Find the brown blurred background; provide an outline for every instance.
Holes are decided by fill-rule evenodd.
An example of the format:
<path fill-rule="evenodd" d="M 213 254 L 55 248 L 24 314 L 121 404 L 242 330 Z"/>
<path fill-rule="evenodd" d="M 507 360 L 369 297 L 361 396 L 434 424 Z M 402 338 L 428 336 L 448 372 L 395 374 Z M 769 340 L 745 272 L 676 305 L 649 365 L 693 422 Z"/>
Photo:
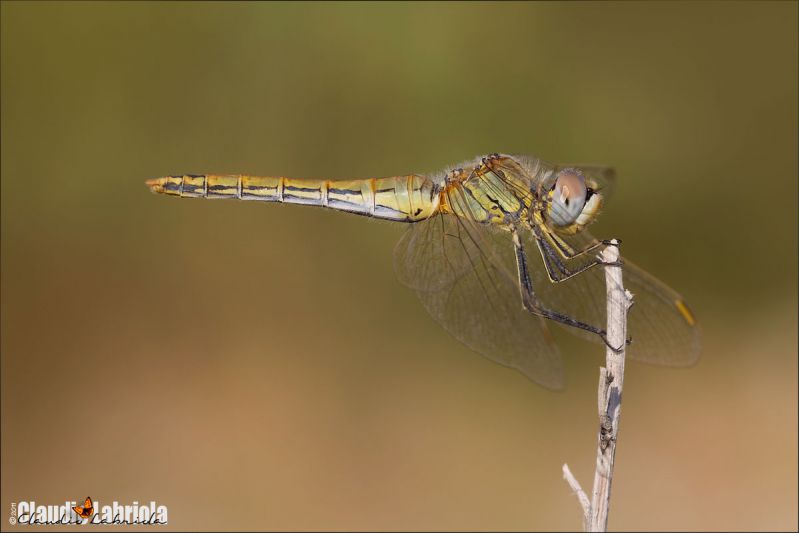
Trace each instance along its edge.
<path fill-rule="evenodd" d="M 553 161 L 609 163 L 618 168 L 618 190 L 594 233 L 624 239 L 624 254 L 684 293 L 704 327 L 704 353 L 698 366 L 684 371 L 629 364 L 610 520 L 611 529 L 797 529 L 797 3 L 218 4 L 162 3 L 2 3 L 2 501 L 5 529 L 11 502 L 30 500 L 53 504 L 90 495 L 99 501 L 158 501 L 169 506 L 169 529 L 579 529 L 579 505 L 560 476 L 565 461 L 586 486 L 592 478 L 596 432 L 596 381 L 602 350 L 560 333 L 569 383 L 563 393 L 550 392 L 470 352 L 427 317 L 413 294 L 394 280 L 391 249 L 403 228 L 324 210 L 254 203 L 175 200 L 148 194 L 143 179 L 171 173 L 240 173 L 339 178 L 430 171 L 487 152 L 531 153 Z"/>

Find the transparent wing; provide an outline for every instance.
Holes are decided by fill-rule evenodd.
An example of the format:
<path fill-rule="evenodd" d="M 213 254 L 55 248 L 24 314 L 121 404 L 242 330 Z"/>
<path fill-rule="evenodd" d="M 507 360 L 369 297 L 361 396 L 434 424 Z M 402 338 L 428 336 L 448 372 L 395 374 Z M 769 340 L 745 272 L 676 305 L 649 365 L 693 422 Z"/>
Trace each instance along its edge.
<path fill-rule="evenodd" d="M 634 305 L 630 311 L 628 329 L 629 334 L 634 340 L 629 349 L 630 356 L 634 359 L 649 363 L 667 366 L 689 366 L 695 364 L 701 352 L 701 332 L 695 318 L 680 295 L 656 278 L 627 260 L 624 260 L 623 275 L 625 287 L 634 295 Z"/>
<path fill-rule="evenodd" d="M 517 279 L 510 268 L 514 260 L 512 240 L 507 232 L 493 231 L 488 226 L 475 223 L 466 217 L 440 214 L 426 221 L 412 225 L 395 249 L 395 269 L 402 282 L 414 288 L 426 310 L 450 333 L 467 346 L 497 363 L 517 369 L 530 379 L 548 388 L 557 389 L 563 385 L 563 371 L 557 348 L 543 318 L 532 315 L 523 309 Z M 461 202 L 462 191 L 455 189 L 450 194 L 450 202 Z"/>
<path fill-rule="evenodd" d="M 396 245 L 394 251 L 394 266 L 398 281 L 413 289 L 427 292 L 447 289 L 468 270 L 472 268 L 470 263 L 463 260 L 463 244 L 460 240 L 460 229 L 457 219 L 454 215 L 438 215 L 421 222 L 411 224 Z"/>
<path fill-rule="evenodd" d="M 628 315 L 628 334 L 633 340 L 627 351 L 629 357 L 643 362 L 666 366 L 689 366 L 697 361 L 701 348 L 701 334 L 695 319 L 680 295 L 663 283 L 623 257 L 623 284 L 634 296 L 634 304 Z M 522 240 L 528 255 L 528 261 L 536 294 L 547 307 L 603 329 L 606 324 L 606 293 L 604 269 L 599 265 L 559 283 L 552 283 L 547 274 L 544 263 L 545 251 L 538 244 L 531 229 L 525 228 Z M 574 249 L 582 249 L 597 241 L 588 233 L 584 231 L 576 235 L 563 238 Z M 595 259 L 599 249 L 568 260 L 560 260 L 571 269 L 578 268 Z M 596 342 L 603 342 L 597 335 L 567 326 L 569 332 Z"/>

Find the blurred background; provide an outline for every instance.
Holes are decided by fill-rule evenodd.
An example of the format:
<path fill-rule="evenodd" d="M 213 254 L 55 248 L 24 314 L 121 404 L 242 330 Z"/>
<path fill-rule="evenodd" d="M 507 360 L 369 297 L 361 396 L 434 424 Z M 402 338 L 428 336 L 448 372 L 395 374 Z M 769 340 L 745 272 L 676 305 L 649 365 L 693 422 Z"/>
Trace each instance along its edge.
<path fill-rule="evenodd" d="M 613 529 L 797 529 L 797 3 L 420 3 L 400 4 L 28 3 L 2 2 L 2 506 L 23 500 L 54 504 L 90 496 L 102 502 L 158 501 L 169 506 L 169 529 L 519 530 L 580 528 L 580 507 L 560 475 L 566 461 L 586 487 L 592 480 L 596 437 L 596 383 L 603 350 L 556 330 L 565 357 L 567 389 L 553 393 L 467 350 L 428 317 L 414 295 L 394 279 L 391 251 L 403 227 L 325 210 L 273 204 L 170 199 L 149 194 L 143 180 L 172 173 L 235 173 L 340 178 L 433 171 L 487 152 L 530 153 L 551 161 L 608 163 L 618 169 L 617 191 L 593 233 L 624 239 L 624 254 L 683 293 L 703 325 L 704 351 L 698 366 L 682 371 L 629 363 L 609 527 Z"/>

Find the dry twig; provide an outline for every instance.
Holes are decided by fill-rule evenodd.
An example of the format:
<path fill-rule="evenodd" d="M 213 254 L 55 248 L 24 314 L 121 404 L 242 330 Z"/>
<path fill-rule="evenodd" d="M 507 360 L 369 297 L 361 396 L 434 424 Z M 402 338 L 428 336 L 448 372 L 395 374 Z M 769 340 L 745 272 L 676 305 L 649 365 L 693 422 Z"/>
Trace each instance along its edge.
<path fill-rule="evenodd" d="M 606 367 L 600 368 L 600 375 L 598 395 L 599 411 L 599 430 L 594 484 L 590 504 L 587 496 L 571 473 L 567 465 L 563 465 L 564 477 L 580 500 L 584 515 L 584 530 L 589 531 L 606 531 L 621 406 L 625 357 L 627 313 L 632 304 L 632 295 L 622 287 L 622 267 L 617 264 L 605 265 L 607 300 L 607 340 L 609 345 L 606 349 Z M 602 253 L 602 259 L 607 263 L 619 263 L 618 243 L 614 241 L 612 245 L 606 247 Z M 620 348 L 615 350 L 611 346 Z"/>

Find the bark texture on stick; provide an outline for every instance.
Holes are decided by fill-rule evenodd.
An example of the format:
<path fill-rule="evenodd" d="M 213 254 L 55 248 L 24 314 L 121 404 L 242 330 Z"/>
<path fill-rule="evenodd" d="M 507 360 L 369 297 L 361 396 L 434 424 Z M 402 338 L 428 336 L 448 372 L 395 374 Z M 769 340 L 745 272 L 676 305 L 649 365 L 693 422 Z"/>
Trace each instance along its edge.
<path fill-rule="evenodd" d="M 600 375 L 598 392 L 599 426 L 595 474 L 592 495 L 587 511 L 584 509 L 587 497 L 569 471 L 568 466 L 564 464 L 564 475 L 572 489 L 578 496 L 584 511 L 584 530 L 589 531 L 607 531 L 607 525 L 617 439 L 619 429 L 627 332 L 627 313 L 632 304 L 632 295 L 624 289 L 622 281 L 622 266 L 608 264 L 605 268 L 607 295 L 607 341 L 610 346 L 606 347 L 606 366 L 600 369 Z M 619 259 L 618 244 L 611 244 L 602 251 L 602 259 L 607 263 L 617 263 Z"/>

